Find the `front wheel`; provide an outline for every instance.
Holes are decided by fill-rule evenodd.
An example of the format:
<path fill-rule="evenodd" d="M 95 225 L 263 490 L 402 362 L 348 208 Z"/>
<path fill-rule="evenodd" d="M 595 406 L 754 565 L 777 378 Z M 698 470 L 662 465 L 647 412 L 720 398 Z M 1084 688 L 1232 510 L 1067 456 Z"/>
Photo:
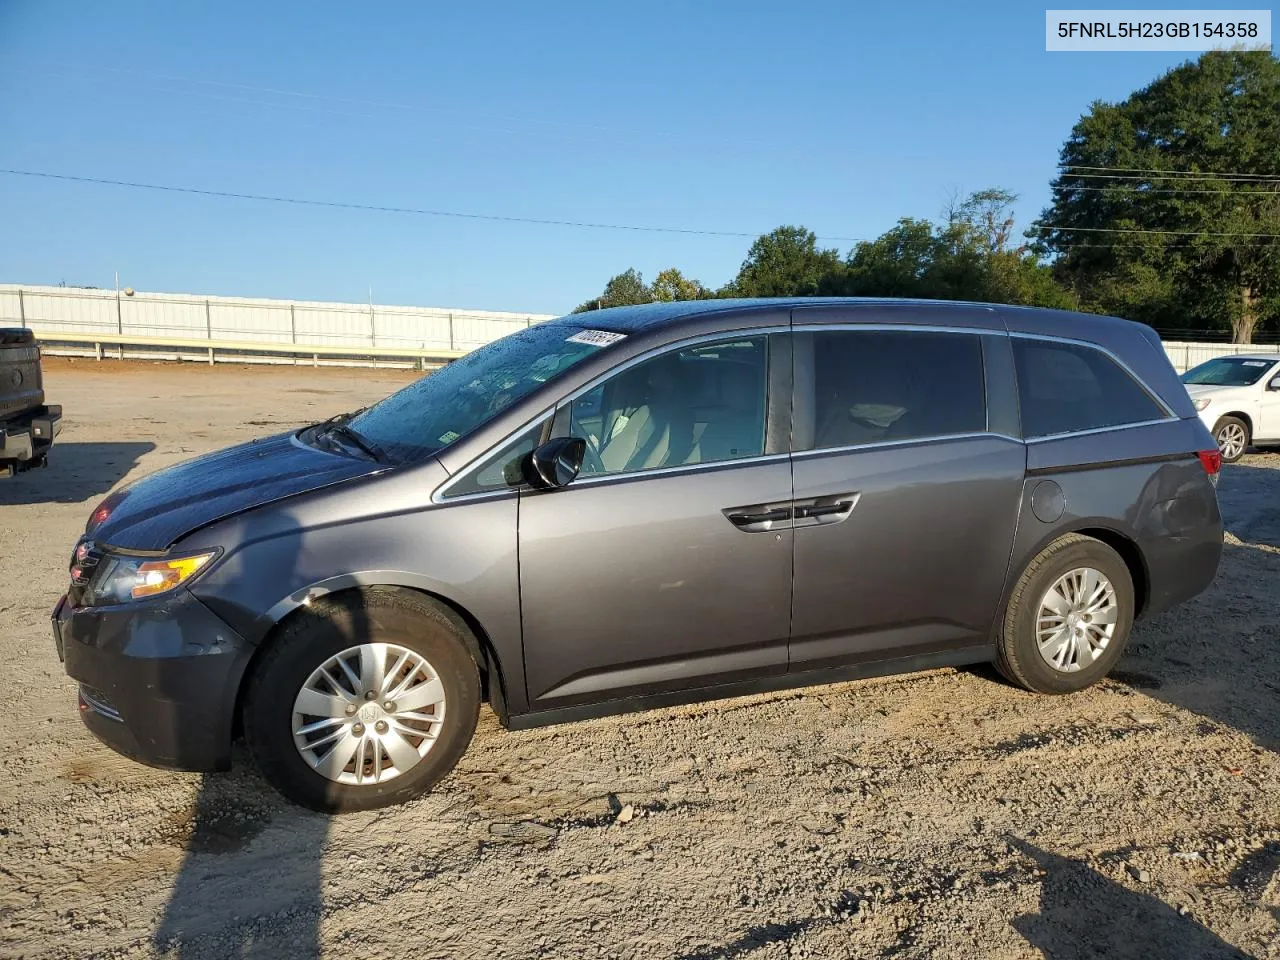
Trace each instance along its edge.
<path fill-rule="evenodd" d="M 1215 425 L 1213 435 L 1224 462 L 1233 463 L 1239 460 L 1248 449 L 1251 439 L 1248 424 L 1243 420 L 1234 416 L 1224 416 Z"/>
<path fill-rule="evenodd" d="M 403 802 L 427 792 L 453 768 L 470 743 L 477 721 L 480 697 L 479 671 L 452 619 L 427 598 L 401 591 L 377 589 L 316 602 L 295 613 L 269 643 L 249 682 L 244 705 L 245 737 L 263 777 L 290 800 L 319 811 L 342 812 L 375 808 Z"/>
<path fill-rule="evenodd" d="M 1121 657 L 1133 622 L 1135 599 L 1132 577 L 1122 558 L 1106 544 L 1085 536 L 1068 534 L 1051 543 L 1029 564 L 1013 589 L 997 641 L 997 667 L 1008 680 L 1035 692 L 1061 694 L 1082 690 L 1103 678 Z"/>

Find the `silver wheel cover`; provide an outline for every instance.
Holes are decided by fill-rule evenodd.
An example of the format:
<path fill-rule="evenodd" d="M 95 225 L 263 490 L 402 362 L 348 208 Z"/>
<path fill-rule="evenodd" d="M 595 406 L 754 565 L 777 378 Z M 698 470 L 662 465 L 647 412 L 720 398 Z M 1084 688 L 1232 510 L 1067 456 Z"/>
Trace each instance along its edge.
<path fill-rule="evenodd" d="M 1079 567 L 1064 574 L 1046 591 L 1039 602 L 1036 623 L 1037 647 L 1042 658 L 1054 670 L 1065 673 L 1075 672 L 1089 666 L 1099 658 L 1111 642 L 1120 615 L 1115 589 L 1107 577 L 1098 570 L 1088 567 Z"/>
<path fill-rule="evenodd" d="M 408 772 L 426 756 L 442 731 L 445 714 L 445 692 L 437 672 L 425 658 L 404 647 L 387 643 L 365 643 L 350 647 L 325 661 L 310 675 L 295 697 L 292 718 L 293 742 L 306 763 L 325 778 L 342 784 L 367 785 L 382 783 Z"/>
<path fill-rule="evenodd" d="M 1234 460 L 1244 453 L 1247 441 L 1246 430 L 1238 423 L 1228 423 L 1218 431 L 1217 440 L 1220 452 L 1224 459 Z"/>

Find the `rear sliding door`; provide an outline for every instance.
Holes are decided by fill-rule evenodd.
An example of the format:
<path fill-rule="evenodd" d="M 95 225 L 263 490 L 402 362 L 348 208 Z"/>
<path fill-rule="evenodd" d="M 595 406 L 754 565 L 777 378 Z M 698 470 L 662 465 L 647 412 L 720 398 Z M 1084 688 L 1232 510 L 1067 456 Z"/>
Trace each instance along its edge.
<path fill-rule="evenodd" d="M 790 669 L 797 671 L 860 661 L 905 657 L 987 644 L 1006 576 L 1027 456 L 1015 420 L 1009 339 L 1005 333 L 867 327 L 809 328 L 797 325 L 793 334 L 795 373 L 793 465 L 795 507 L 793 612 Z M 989 414 L 988 388 L 1000 398 L 996 409 Z"/>

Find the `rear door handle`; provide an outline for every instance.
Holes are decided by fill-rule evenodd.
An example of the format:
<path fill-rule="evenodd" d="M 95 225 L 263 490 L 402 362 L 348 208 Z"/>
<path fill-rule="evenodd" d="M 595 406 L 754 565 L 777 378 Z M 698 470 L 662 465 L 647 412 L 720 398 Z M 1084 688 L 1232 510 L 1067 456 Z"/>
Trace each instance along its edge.
<path fill-rule="evenodd" d="M 793 514 L 791 507 L 781 507 L 757 512 L 746 512 L 732 511 L 725 514 L 731 523 L 741 529 L 772 522 L 788 520 L 792 518 Z"/>

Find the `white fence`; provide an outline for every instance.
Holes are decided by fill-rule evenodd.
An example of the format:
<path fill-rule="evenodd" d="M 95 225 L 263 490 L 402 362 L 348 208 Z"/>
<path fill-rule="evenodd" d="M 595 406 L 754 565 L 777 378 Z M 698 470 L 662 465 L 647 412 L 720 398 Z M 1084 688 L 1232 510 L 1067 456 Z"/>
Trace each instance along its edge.
<path fill-rule="evenodd" d="M 552 318 L 548 315 L 377 305 L 239 298 L 0 284 L 0 326 L 29 326 L 47 345 L 47 353 L 153 358 L 220 360 L 326 364 L 379 363 L 415 365 L 451 358 L 535 323 Z M 1179 373 L 1216 356 L 1280 351 L 1280 346 L 1165 341 L 1165 350 Z"/>
<path fill-rule="evenodd" d="M 259 359 L 308 353 L 307 347 L 324 348 L 308 361 L 326 355 L 330 358 L 400 354 L 404 357 L 453 357 L 545 319 L 549 315 L 396 306 L 257 299 L 6 284 L 0 284 L 0 326 L 27 326 L 50 345 L 48 352 L 101 354 L 104 342 L 116 356 L 179 356 L 202 359 L 213 356 L 215 347 L 223 359 L 245 360 L 256 353 Z M 60 348 L 59 335 L 67 337 Z"/>

